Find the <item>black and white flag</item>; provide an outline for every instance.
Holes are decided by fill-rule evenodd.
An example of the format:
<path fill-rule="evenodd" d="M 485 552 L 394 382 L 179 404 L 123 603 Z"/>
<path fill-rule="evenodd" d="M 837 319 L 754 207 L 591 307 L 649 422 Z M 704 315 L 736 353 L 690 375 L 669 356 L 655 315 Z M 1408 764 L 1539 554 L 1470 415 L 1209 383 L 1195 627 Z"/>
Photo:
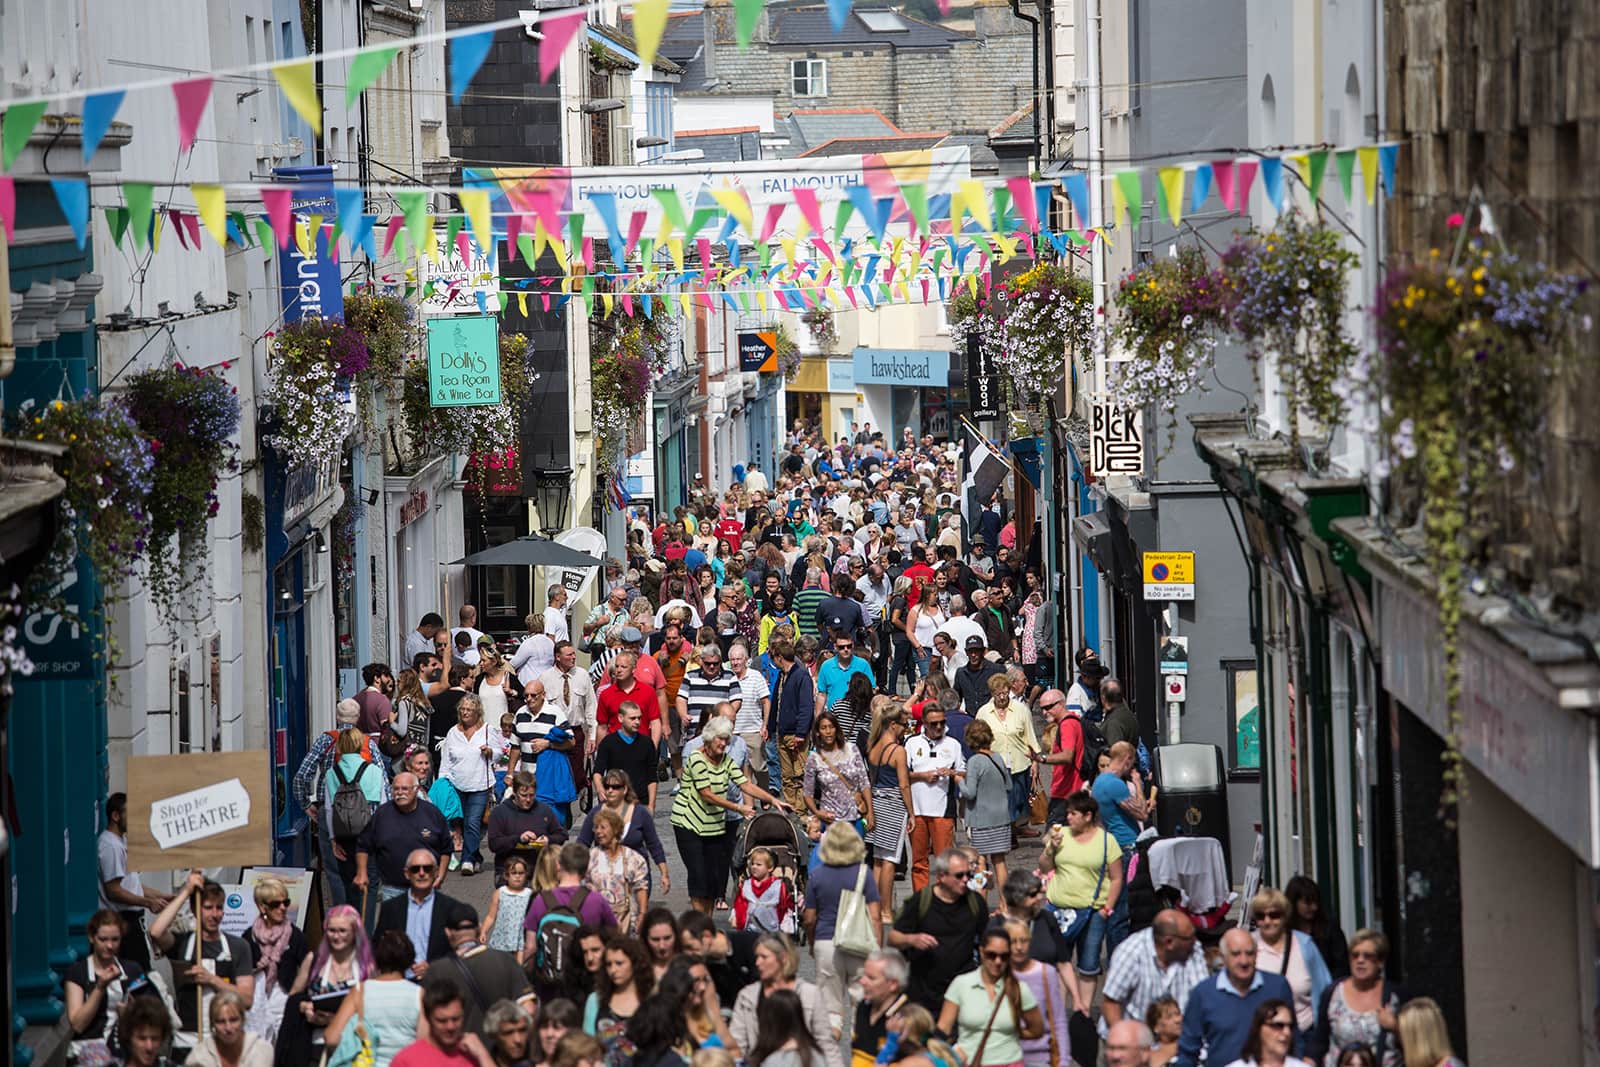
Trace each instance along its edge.
<path fill-rule="evenodd" d="M 961 486 L 960 503 L 963 521 L 969 536 L 976 531 L 979 515 L 990 503 L 1010 471 L 1010 464 L 1005 456 L 980 435 L 976 434 L 963 423 L 964 464 L 966 472 Z"/>

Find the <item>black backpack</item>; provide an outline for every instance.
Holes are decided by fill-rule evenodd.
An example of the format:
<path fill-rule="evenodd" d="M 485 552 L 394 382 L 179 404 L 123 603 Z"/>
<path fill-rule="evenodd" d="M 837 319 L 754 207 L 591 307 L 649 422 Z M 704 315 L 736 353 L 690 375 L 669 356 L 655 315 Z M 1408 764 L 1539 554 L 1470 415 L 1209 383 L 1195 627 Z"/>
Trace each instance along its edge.
<path fill-rule="evenodd" d="M 1083 750 L 1080 755 L 1079 772 L 1087 787 L 1091 786 L 1098 775 L 1098 758 L 1110 748 L 1100 723 L 1082 719 Z"/>
<path fill-rule="evenodd" d="M 567 903 L 561 903 L 552 890 L 545 890 L 540 897 L 546 906 L 546 913 L 540 917 L 536 931 L 536 950 L 532 970 L 536 979 L 550 986 L 557 986 L 566 979 L 569 963 L 576 946 L 576 933 L 581 924 L 581 911 L 590 891 L 580 886 Z"/>
<path fill-rule="evenodd" d="M 335 758 L 333 769 L 339 784 L 333 796 L 330 808 L 330 822 L 334 840 L 342 844 L 352 844 L 371 822 L 372 808 L 359 784 L 363 775 L 370 767 L 369 763 L 363 761 L 354 778 L 347 779 L 340 765 L 339 758 Z"/>

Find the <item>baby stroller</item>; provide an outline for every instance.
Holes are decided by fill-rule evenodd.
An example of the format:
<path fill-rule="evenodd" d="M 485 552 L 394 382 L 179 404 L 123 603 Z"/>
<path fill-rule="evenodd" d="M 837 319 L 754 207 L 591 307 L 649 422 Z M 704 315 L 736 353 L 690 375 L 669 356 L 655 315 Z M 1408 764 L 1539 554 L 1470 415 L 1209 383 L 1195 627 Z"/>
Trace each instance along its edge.
<path fill-rule="evenodd" d="M 764 848 L 771 852 L 776 861 L 770 878 L 777 884 L 772 900 L 785 899 L 789 905 L 779 929 L 799 939 L 798 910 L 804 895 L 807 873 L 807 852 L 801 846 L 800 835 L 792 821 L 779 811 L 765 811 L 743 821 L 735 853 L 734 870 L 738 877 L 738 888 L 734 897 L 735 903 L 744 896 L 746 884 L 750 879 L 749 860 L 751 852 L 758 848 Z"/>

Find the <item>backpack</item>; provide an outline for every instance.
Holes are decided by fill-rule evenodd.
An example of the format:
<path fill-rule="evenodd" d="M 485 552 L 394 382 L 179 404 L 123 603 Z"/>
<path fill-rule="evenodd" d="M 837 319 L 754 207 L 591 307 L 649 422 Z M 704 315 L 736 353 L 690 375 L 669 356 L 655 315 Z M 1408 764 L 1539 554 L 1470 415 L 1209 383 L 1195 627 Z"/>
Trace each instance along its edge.
<path fill-rule="evenodd" d="M 359 783 L 363 775 L 370 768 L 371 764 L 364 761 L 352 779 L 346 778 L 339 761 L 341 757 L 336 757 L 333 769 L 339 784 L 333 796 L 330 808 L 330 822 L 334 839 L 342 844 L 353 843 L 371 822 L 372 809 Z"/>
<path fill-rule="evenodd" d="M 931 907 L 934 896 L 933 886 L 929 884 L 916 894 L 916 903 L 917 915 L 919 923 L 925 919 Z M 973 917 L 978 918 L 980 914 L 979 894 L 969 889 L 964 896 Z"/>
<path fill-rule="evenodd" d="M 551 986 L 558 985 L 565 980 L 570 960 L 575 949 L 575 934 L 581 924 L 581 909 L 589 894 L 588 888 L 579 887 L 567 903 L 561 903 L 551 889 L 539 894 L 547 910 L 539 920 L 536 931 L 536 950 L 533 967 L 536 979 Z"/>
<path fill-rule="evenodd" d="M 1079 765 L 1079 773 L 1085 783 L 1091 785 L 1099 774 L 1098 765 L 1099 756 L 1109 750 L 1109 746 L 1101 724 L 1084 718 L 1080 720 L 1083 737 L 1083 750 L 1080 754 Z"/>

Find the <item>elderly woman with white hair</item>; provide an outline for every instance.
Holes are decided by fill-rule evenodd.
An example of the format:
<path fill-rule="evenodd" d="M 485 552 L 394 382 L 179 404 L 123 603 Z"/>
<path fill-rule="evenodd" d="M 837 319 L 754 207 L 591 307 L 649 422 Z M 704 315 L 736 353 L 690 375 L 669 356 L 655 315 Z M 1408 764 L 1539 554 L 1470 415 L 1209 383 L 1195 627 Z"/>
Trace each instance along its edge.
<path fill-rule="evenodd" d="M 837 820 L 824 833 L 818 848 L 818 865 L 811 874 L 803 901 L 802 922 L 813 944 L 817 967 L 817 980 L 830 1026 L 837 1035 L 843 1024 L 845 1007 L 850 1001 L 849 988 L 864 961 L 863 957 L 835 950 L 834 937 L 841 899 L 845 892 L 861 891 L 866 903 L 874 938 L 881 936 L 882 922 L 880 890 L 867 864 L 865 842 L 850 823 Z"/>
<path fill-rule="evenodd" d="M 503 748 L 504 740 L 497 727 L 484 721 L 482 704 L 476 695 L 467 694 L 457 704 L 457 724 L 451 727 L 442 742 L 439 777 L 451 783 L 460 798 L 463 814 L 464 841 L 460 865 L 463 875 L 474 874 L 483 861 L 479 849 L 482 834 L 484 816 L 493 782 L 493 756 Z"/>
<path fill-rule="evenodd" d="M 703 745 L 684 760 L 681 784 L 672 804 L 671 821 L 679 851 L 685 866 L 691 906 L 709 915 L 733 861 L 734 835 L 728 824 L 728 812 L 750 817 L 756 813 L 750 798 L 758 799 L 787 814 L 794 809 L 774 795 L 747 780 L 742 769 L 728 753 L 734 724 L 720 715 L 710 720 L 702 731 Z M 743 802 L 730 801 L 729 794 L 736 787 Z"/>

